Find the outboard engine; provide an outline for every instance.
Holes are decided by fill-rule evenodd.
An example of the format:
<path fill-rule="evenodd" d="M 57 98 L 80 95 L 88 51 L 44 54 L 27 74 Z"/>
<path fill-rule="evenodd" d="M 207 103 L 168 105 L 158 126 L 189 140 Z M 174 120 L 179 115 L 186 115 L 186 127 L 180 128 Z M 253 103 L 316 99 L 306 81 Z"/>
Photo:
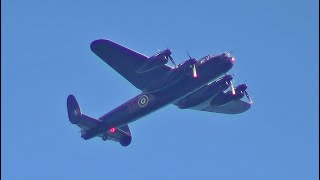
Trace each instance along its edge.
<path fill-rule="evenodd" d="M 192 107 L 197 105 L 216 96 L 221 92 L 225 91 L 230 86 L 229 84 L 233 77 L 232 75 L 227 75 L 217 80 L 210 83 L 211 84 L 206 85 L 193 93 L 178 101 L 176 104 L 179 108 L 183 109 Z"/>
<path fill-rule="evenodd" d="M 140 67 L 136 72 L 141 73 L 147 72 L 159 67 L 162 65 L 166 64 L 169 60 L 173 61 L 171 56 L 170 56 L 172 52 L 170 49 L 167 49 L 163 51 L 158 53 L 155 55 L 149 58 L 148 58 L 147 62 Z"/>
<path fill-rule="evenodd" d="M 213 106 L 218 106 L 223 105 L 232 101 L 241 99 L 245 94 L 245 90 L 247 89 L 247 85 L 245 84 L 244 84 L 237 86 L 235 89 L 235 93 L 231 93 L 233 92 L 230 90 L 226 92 L 227 93 L 222 92 L 211 100 L 210 104 Z"/>

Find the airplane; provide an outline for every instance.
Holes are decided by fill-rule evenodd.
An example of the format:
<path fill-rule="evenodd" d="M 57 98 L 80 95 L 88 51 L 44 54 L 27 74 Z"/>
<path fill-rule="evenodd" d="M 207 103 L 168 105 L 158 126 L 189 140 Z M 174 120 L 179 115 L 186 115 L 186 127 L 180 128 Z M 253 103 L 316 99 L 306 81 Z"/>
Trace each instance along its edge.
<path fill-rule="evenodd" d="M 99 39 L 92 42 L 90 46 L 91 50 L 100 58 L 142 92 L 138 95 L 97 119 L 83 114 L 76 99 L 73 95 L 69 95 L 67 99 L 67 109 L 70 122 L 81 128 L 81 137 L 86 140 L 96 137 L 101 137 L 103 141 L 110 140 L 120 143 L 123 146 L 129 146 L 132 140 L 132 134 L 129 128 L 128 124 L 170 104 L 174 105 L 181 109 L 191 109 L 216 113 L 233 114 L 238 114 L 247 111 L 251 106 L 252 101 L 247 92 L 247 84 L 242 84 L 235 87 L 232 82 L 233 75 L 225 75 L 233 66 L 236 60 L 228 51 L 218 55 L 208 55 L 198 60 L 192 57 L 188 53 L 189 59 L 177 65 L 171 56 L 172 52 L 170 49 L 163 50 L 150 57 L 137 52 L 109 40 L 105 39 Z M 174 67 L 167 65 L 169 60 L 173 63 Z M 245 95 L 249 102 L 241 100 Z"/>

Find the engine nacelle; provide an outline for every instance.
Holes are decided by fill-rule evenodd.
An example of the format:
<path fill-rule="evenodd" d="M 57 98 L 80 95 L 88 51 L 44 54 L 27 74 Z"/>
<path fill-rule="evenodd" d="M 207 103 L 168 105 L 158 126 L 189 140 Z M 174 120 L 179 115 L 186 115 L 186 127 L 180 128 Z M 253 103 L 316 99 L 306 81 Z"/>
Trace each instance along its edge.
<path fill-rule="evenodd" d="M 175 68 L 173 70 L 166 78 L 163 84 L 167 84 L 165 85 L 169 86 L 185 76 L 192 76 L 192 69 L 193 65 L 197 63 L 197 60 L 193 59 L 190 59 L 180 64 Z"/>
<path fill-rule="evenodd" d="M 233 94 L 231 90 L 227 91 L 226 93 L 222 92 L 212 99 L 210 103 L 213 106 L 218 106 L 226 104 L 232 101 L 241 99 L 245 95 L 244 92 L 246 90 L 247 86 L 244 84 L 240 85 L 235 88 L 235 94 Z"/>
<path fill-rule="evenodd" d="M 217 95 L 221 92 L 229 88 L 229 86 L 228 82 L 230 82 L 231 81 L 233 77 L 231 75 L 227 75 L 223 77 L 201 88 L 195 92 L 178 101 L 177 104 L 179 108 L 183 109 L 192 107 L 197 105 Z"/>
<path fill-rule="evenodd" d="M 178 65 L 177 69 L 176 67 L 176 72 L 178 73 L 185 72 L 185 75 L 191 75 L 193 74 L 189 72 L 192 72 L 193 65 L 195 65 L 198 61 L 195 59 L 190 59 Z"/>
<path fill-rule="evenodd" d="M 153 56 L 149 58 L 148 58 L 147 62 L 140 67 L 137 71 L 139 73 L 147 72 L 159 67 L 167 63 L 169 59 L 170 53 L 171 55 L 171 51 L 172 50 L 168 49 L 161 52 L 160 52 Z"/>

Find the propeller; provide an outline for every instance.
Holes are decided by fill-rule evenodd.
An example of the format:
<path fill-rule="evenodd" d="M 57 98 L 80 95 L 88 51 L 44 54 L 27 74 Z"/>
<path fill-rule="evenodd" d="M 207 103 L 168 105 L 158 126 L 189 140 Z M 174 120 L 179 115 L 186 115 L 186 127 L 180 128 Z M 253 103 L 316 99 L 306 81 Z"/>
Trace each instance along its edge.
<path fill-rule="evenodd" d="M 193 73 L 193 77 L 196 78 L 198 77 L 196 66 L 194 63 L 192 66 L 191 64 L 191 66 Z M 189 58 L 189 60 L 193 59 L 187 51 L 186 52 Z"/>
<path fill-rule="evenodd" d="M 170 54 L 169 56 L 168 56 L 170 60 L 174 65 L 176 68 L 176 64 L 174 60 Z"/>
<path fill-rule="evenodd" d="M 228 82 L 227 82 L 229 85 L 232 92 L 232 95 L 235 95 L 236 94 L 234 85 L 233 84 L 232 79 Z M 231 76 L 234 77 L 234 74 Z M 226 73 L 225 76 L 227 76 Z"/>
<path fill-rule="evenodd" d="M 244 92 L 250 103 L 252 104 L 253 102 L 249 95 L 247 91 L 245 90 Z"/>
<path fill-rule="evenodd" d="M 196 67 L 194 63 L 193 68 L 193 77 L 196 78 L 198 77 Z"/>
<path fill-rule="evenodd" d="M 242 84 L 237 87 L 238 88 L 239 88 L 241 93 L 245 95 L 246 95 L 247 99 L 249 100 L 250 104 L 253 103 L 253 102 L 248 93 L 246 90 L 247 89 L 247 85 L 246 84 Z"/>
<path fill-rule="evenodd" d="M 236 94 L 234 86 L 232 82 L 232 79 L 230 82 L 230 86 L 232 93 L 232 95 L 235 95 Z"/>
<path fill-rule="evenodd" d="M 174 60 L 171 55 L 172 51 L 168 48 L 167 49 L 163 51 L 164 55 L 164 56 L 166 59 L 170 59 L 170 60 L 174 65 L 176 68 L 176 64 Z"/>
<path fill-rule="evenodd" d="M 247 89 L 247 85 L 245 84 L 241 84 L 243 85 L 240 85 L 236 88 L 239 88 L 241 93 L 245 94 L 251 105 L 253 102 L 251 98 L 250 99 L 249 93 L 245 90 Z M 225 79 L 227 80 L 227 84 L 229 85 L 232 92 L 232 95 L 236 95 L 235 87 L 234 87 L 232 78 L 230 79 Z M 231 76 L 234 77 L 234 74 Z M 227 76 L 226 73 L 225 76 Z"/>
<path fill-rule="evenodd" d="M 190 59 L 192 59 L 188 52 L 186 50 L 186 52 Z"/>

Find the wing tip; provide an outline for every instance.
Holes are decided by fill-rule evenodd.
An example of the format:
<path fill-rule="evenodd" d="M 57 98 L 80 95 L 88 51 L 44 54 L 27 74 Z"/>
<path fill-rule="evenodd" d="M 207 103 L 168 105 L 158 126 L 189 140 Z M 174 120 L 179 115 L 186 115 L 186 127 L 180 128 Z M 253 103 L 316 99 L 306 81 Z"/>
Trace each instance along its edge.
<path fill-rule="evenodd" d="M 94 51 L 95 48 L 96 50 L 96 47 L 100 45 L 115 44 L 114 42 L 108 39 L 96 39 L 98 40 L 94 40 L 90 45 L 91 50 Z"/>

